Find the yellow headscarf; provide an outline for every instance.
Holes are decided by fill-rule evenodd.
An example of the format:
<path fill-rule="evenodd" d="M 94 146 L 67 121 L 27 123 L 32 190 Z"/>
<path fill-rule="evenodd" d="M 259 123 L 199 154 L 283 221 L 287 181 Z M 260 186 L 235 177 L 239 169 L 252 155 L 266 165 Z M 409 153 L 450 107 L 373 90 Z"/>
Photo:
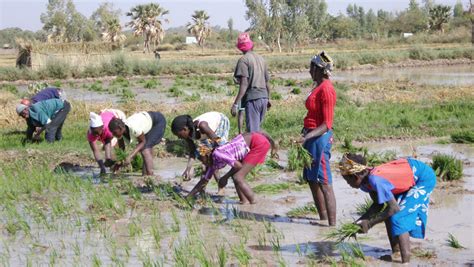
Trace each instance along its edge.
<path fill-rule="evenodd" d="M 204 144 L 200 144 L 197 149 L 198 152 L 201 157 L 203 156 L 207 156 L 211 154 L 212 153 L 212 149 L 207 146 Z"/>
<path fill-rule="evenodd" d="M 339 168 L 341 172 L 342 175 L 352 175 L 360 172 L 363 171 L 368 168 L 368 167 L 362 164 L 360 164 L 348 158 L 347 155 L 343 155 L 343 156 L 339 164 Z"/>

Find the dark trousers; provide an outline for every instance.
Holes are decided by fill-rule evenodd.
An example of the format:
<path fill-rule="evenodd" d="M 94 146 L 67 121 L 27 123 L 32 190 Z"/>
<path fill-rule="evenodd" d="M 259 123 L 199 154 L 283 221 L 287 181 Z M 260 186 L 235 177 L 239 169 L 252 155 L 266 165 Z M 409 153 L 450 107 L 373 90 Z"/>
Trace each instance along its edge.
<path fill-rule="evenodd" d="M 262 123 L 266 113 L 267 109 L 268 99 L 266 98 L 259 98 L 261 99 L 250 100 L 246 102 L 245 108 L 246 126 L 247 132 L 257 132 L 261 130 L 260 128 L 261 124 Z"/>
<path fill-rule="evenodd" d="M 62 128 L 67 116 L 71 109 L 71 106 L 69 102 L 65 101 L 64 102 L 64 107 L 54 115 L 51 122 L 47 125 L 46 126 L 45 138 L 47 142 L 51 143 L 55 141 L 58 141 L 62 139 Z"/>

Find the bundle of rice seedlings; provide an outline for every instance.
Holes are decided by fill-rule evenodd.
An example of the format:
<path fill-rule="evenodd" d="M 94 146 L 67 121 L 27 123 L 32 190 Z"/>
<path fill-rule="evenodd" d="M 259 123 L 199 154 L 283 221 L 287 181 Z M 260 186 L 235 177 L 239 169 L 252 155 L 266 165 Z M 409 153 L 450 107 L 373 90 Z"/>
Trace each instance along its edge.
<path fill-rule="evenodd" d="M 136 155 L 132 160 L 131 164 L 130 165 L 125 171 L 127 171 L 131 172 L 141 170 L 143 166 L 143 159 L 141 155 Z M 116 158 L 116 162 L 119 164 L 121 164 L 125 161 L 128 156 L 128 155 L 127 151 L 125 151 L 119 148 L 116 148 L 115 151 Z"/>
<path fill-rule="evenodd" d="M 362 203 L 356 204 L 356 213 L 360 216 L 364 215 L 369 209 L 372 205 L 373 204 L 373 200 L 370 198 L 365 198 L 364 202 Z"/>
<path fill-rule="evenodd" d="M 463 165 L 462 161 L 457 159 L 453 156 L 444 154 L 436 154 L 433 158 L 432 168 L 435 170 L 438 177 L 443 180 L 448 181 L 458 180 L 462 178 L 463 174 Z"/>
<path fill-rule="evenodd" d="M 289 171 L 293 171 L 298 170 L 303 168 L 307 168 L 311 167 L 313 159 L 310 153 L 301 145 L 297 144 L 298 145 L 292 145 L 288 153 L 288 169 Z"/>
<path fill-rule="evenodd" d="M 337 228 L 331 231 L 326 235 L 326 239 L 332 239 L 336 241 L 336 243 L 340 243 L 351 237 L 355 238 L 357 233 L 361 228 L 360 226 L 353 223 L 345 223 L 343 224 Z"/>

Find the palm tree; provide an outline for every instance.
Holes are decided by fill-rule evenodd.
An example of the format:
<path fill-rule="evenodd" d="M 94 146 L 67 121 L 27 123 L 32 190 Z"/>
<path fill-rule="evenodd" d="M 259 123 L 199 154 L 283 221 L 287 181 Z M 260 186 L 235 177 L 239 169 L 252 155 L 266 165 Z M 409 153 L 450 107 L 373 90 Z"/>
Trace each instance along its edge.
<path fill-rule="evenodd" d="M 120 22 L 118 18 L 112 18 L 108 20 L 107 20 L 105 24 L 105 30 L 102 34 L 102 38 L 105 42 L 118 43 L 119 43 L 125 40 L 126 38 L 124 34 L 122 34 L 122 28 L 120 24 Z"/>
<path fill-rule="evenodd" d="M 208 21 L 210 17 L 204 10 L 196 10 L 192 16 L 192 18 L 193 22 L 187 24 L 187 28 L 189 33 L 194 35 L 197 39 L 198 45 L 202 47 L 205 41 L 209 36 L 211 34 L 211 30 L 210 25 Z"/>
<path fill-rule="evenodd" d="M 154 43 L 154 48 L 163 40 L 165 32 L 162 26 L 161 18 L 165 15 L 169 13 L 169 11 L 164 9 L 158 4 L 151 3 L 144 5 L 138 5 L 132 8 L 126 15 L 131 17 L 132 21 L 131 21 L 126 25 L 132 27 L 133 32 L 135 36 L 142 35 L 144 38 L 144 54 L 146 51 L 150 52 L 150 43 Z M 167 22 L 166 18 L 164 21 Z"/>
<path fill-rule="evenodd" d="M 440 31 L 444 34 L 444 29 L 443 27 L 448 21 L 450 17 L 451 6 L 438 5 L 434 5 L 429 11 L 429 28 L 433 30 Z"/>

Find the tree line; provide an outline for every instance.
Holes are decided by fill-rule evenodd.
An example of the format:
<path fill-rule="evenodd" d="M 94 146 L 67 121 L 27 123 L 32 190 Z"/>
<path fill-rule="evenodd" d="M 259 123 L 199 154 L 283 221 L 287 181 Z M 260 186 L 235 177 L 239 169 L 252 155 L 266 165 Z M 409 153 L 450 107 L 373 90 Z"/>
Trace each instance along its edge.
<path fill-rule="evenodd" d="M 408 7 L 400 12 L 390 12 L 383 10 L 367 10 L 356 4 L 347 5 L 346 12 L 335 15 L 328 14 L 328 6 L 325 0 L 244 0 L 247 10 L 245 15 L 250 24 L 249 31 L 269 49 L 281 51 L 283 47 L 293 50 L 300 44 L 340 39 L 375 39 L 398 36 L 402 33 L 438 32 L 443 33 L 446 29 L 451 30 L 461 27 L 471 27 L 474 33 L 474 21 L 472 0 L 466 10 L 459 0 L 453 7 L 436 3 L 432 0 L 424 0 L 420 3 L 415 0 L 410 0 Z M 156 3 L 136 5 L 124 14 L 130 19 L 123 25 L 130 28 L 132 32 L 124 31 L 120 18 L 122 11 L 109 2 L 101 3 L 89 18 L 78 12 L 72 0 L 48 0 L 45 12 L 41 14 L 42 30 L 36 32 L 26 31 L 16 28 L 0 30 L 0 42 L 13 44 L 15 37 L 52 42 L 85 42 L 101 40 L 120 46 L 127 38 L 143 42 L 143 50 L 148 52 L 164 41 L 165 34 L 164 25 L 170 12 Z M 199 46 L 204 46 L 214 30 L 218 36 L 212 41 L 229 42 L 235 37 L 232 18 L 228 22 L 227 29 L 212 27 L 209 22 L 210 16 L 203 10 L 196 10 L 185 27 L 187 32 L 195 36 Z M 183 36 L 177 36 L 183 43 Z"/>

